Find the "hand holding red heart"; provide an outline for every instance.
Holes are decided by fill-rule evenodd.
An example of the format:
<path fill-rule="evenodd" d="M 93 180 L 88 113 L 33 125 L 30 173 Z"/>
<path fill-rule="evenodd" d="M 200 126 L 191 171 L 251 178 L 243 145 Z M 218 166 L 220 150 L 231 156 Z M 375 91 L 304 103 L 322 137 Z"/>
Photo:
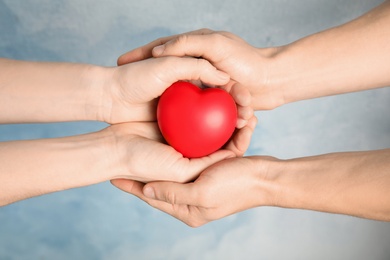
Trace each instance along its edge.
<path fill-rule="evenodd" d="M 105 108 L 110 108 L 101 113 L 104 115 L 102 120 L 111 124 L 116 123 L 138 121 L 156 121 L 156 116 L 157 98 L 172 84 L 180 80 L 193 81 L 197 81 L 210 86 L 219 86 L 231 94 L 237 104 L 238 114 L 237 128 L 242 128 L 253 115 L 253 109 L 250 107 L 251 103 L 251 96 L 248 90 L 238 84 L 229 83 L 229 75 L 215 68 L 207 60 L 191 58 L 165 57 L 163 58 L 154 58 L 128 64 L 110 69 L 111 73 L 108 76 L 109 80 L 104 89 L 102 105 L 103 103 Z"/>
<path fill-rule="evenodd" d="M 227 144 L 226 148 L 232 150 L 237 156 L 242 156 L 249 145 L 251 127 L 245 128 L 249 120 L 254 121 L 250 93 L 246 88 L 232 82 L 228 83 L 229 75 L 218 70 L 205 60 L 192 58 L 164 57 L 165 58 L 149 59 L 117 67 L 112 69 L 112 77 L 116 83 L 110 84 L 105 88 L 107 93 L 104 97 L 110 97 L 110 101 L 103 101 L 104 104 L 110 104 L 111 109 L 105 114 L 106 122 L 117 123 L 139 121 L 156 121 L 157 98 L 172 84 L 181 80 L 197 81 L 209 86 L 220 86 L 203 91 L 210 97 L 206 103 L 217 105 L 220 100 L 224 100 L 225 107 L 227 103 L 230 111 L 228 118 L 220 127 L 224 131 L 205 130 L 207 126 L 200 118 L 196 119 L 192 115 L 196 114 L 207 117 L 207 113 L 194 107 L 186 122 L 193 122 L 190 130 L 183 130 L 183 116 L 175 122 L 171 120 L 165 124 L 165 129 L 175 129 L 173 134 L 168 134 L 170 138 L 174 137 L 183 137 L 186 132 L 185 140 L 178 141 L 182 144 L 188 143 L 186 150 L 178 150 L 186 157 L 202 157 L 214 152 L 223 146 L 230 138 L 236 127 L 241 130 L 235 134 L 234 142 Z M 192 99 L 188 96 L 179 100 L 188 105 Z M 204 132 L 200 135 L 192 131 L 203 128 Z M 176 148 L 175 141 L 171 142 L 167 141 Z M 193 140 L 187 136 L 198 137 Z M 173 105 L 172 101 L 166 104 Z M 182 111 L 179 107 L 176 111 Z"/>

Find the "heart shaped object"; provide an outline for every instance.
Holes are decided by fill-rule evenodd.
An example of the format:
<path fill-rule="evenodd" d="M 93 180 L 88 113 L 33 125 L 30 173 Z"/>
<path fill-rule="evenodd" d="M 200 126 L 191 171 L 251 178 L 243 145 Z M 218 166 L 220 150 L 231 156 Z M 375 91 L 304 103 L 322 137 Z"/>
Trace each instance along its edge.
<path fill-rule="evenodd" d="M 164 138 L 170 145 L 184 156 L 188 158 L 194 158 L 206 156 L 220 149 L 231 137 L 235 129 L 237 117 L 237 108 L 234 100 L 230 94 L 224 90 L 217 88 L 208 88 L 202 89 L 188 82 L 183 82 L 179 81 L 171 85 L 160 97 L 157 109 L 157 118 L 159 127 Z"/>

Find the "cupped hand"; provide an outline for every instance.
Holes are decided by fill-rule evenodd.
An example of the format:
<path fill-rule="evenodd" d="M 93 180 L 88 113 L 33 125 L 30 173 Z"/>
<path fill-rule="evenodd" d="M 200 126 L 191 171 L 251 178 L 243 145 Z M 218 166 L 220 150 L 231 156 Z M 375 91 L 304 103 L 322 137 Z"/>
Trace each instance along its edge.
<path fill-rule="evenodd" d="M 207 85 L 217 86 L 226 84 L 229 80 L 229 75 L 218 70 L 207 61 L 203 59 L 171 57 L 163 57 L 161 58 L 153 58 L 133 63 L 118 67 L 108 68 L 109 73 L 103 96 L 102 106 L 105 108 L 104 121 L 111 124 L 127 122 L 142 121 L 154 121 L 156 116 L 156 110 L 157 98 L 173 83 L 180 80 L 194 80 L 199 81 Z"/>
<path fill-rule="evenodd" d="M 220 198 L 226 194 L 222 189 L 228 189 L 229 197 L 240 196 L 237 191 L 247 189 L 245 179 L 252 173 L 252 165 L 246 163 L 249 159 L 230 160 L 235 156 L 242 156 L 247 149 L 256 124 L 257 119 L 253 116 L 246 126 L 236 132 L 225 148 L 207 157 L 196 159 L 185 159 L 171 147 L 161 143 L 162 139 L 154 123 L 138 123 L 139 130 L 135 142 L 130 140 L 128 145 L 131 155 L 134 151 L 141 150 L 132 160 L 127 160 L 129 174 L 118 175 L 111 181 L 113 185 L 142 199 L 151 205 L 170 214 L 191 226 L 198 226 L 240 210 L 224 204 L 227 198 Z M 147 187 L 152 188 L 156 195 L 155 199 L 148 198 L 143 193 L 144 182 L 160 180 L 156 182 L 150 182 Z M 188 192 L 200 196 L 186 198 Z M 198 177 L 201 172 L 201 176 L 192 183 L 188 182 Z M 175 201 L 176 197 L 187 201 Z M 210 203 L 216 203 L 214 207 L 210 208 Z M 187 183 L 180 186 L 175 186 L 180 183 Z M 208 190 L 215 192 L 205 194 Z M 208 203 L 205 198 L 211 199 Z M 125 128 L 120 130 L 126 132 Z M 217 189 L 213 186 L 217 185 Z"/>
<path fill-rule="evenodd" d="M 143 123 L 128 123 L 112 125 L 107 130 L 111 132 L 113 149 L 108 149 L 108 157 L 115 156 L 114 162 L 120 162 L 115 166 L 116 172 L 113 178 L 123 178 L 135 180 L 142 182 L 148 182 L 158 180 L 166 180 L 178 182 L 186 182 L 194 179 L 203 170 L 207 167 L 223 159 L 235 156 L 233 152 L 228 150 L 220 150 L 208 156 L 194 159 L 189 159 L 184 157 L 173 148 L 165 143 L 156 123 L 148 122 Z"/>
<path fill-rule="evenodd" d="M 267 179 L 267 169 L 269 164 L 277 162 L 276 159 L 269 157 L 243 157 L 224 160 L 215 164 L 204 170 L 201 174 L 194 182 L 183 184 L 172 182 L 155 182 L 144 184 L 137 182 L 120 179 L 111 181 L 113 185 L 124 191 L 132 194 L 138 197 L 154 207 L 173 216 L 192 227 L 197 227 L 235 213 L 258 206 L 272 205 L 274 198 L 266 192 L 266 188 L 269 183 Z"/>
<path fill-rule="evenodd" d="M 273 89 L 267 86 L 267 70 L 271 66 L 270 61 L 277 48 L 261 49 L 256 48 L 250 45 L 242 39 L 231 33 L 227 32 L 218 32 L 206 29 L 199 30 L 158 39 L 150 43 L 126 53 L 118 58 L 118 65 L 121 65 L 153 57 L 174 56 L 185 57 L 183 56 L 201 57 L 211 62 L 216 68 L 229 74 L 232 82 L 236 82 L 248 89 L 252 96 L 252 105 L 254 109 L 272 109 L 283 104 L 283 96 Z"/>
<path fill-rule="evenodd" d="M 165 143 L 156 123 L 150 122 L 127 123 L 112 125 L 104 131 L 109 131 L 112 141 L 108 144 L 114 149 L 107 149 L 107 158 L 116 157 L 111 160 L 116 164 L 113 168 L 118 170 L 112 175 L 112 179 L 122 178 L 134 180 L 141 182 L 147 182 L 159 180 L 172 181 L 182 183 L 190 181 L 196 178 L 204 169 L 217 162 L 227 158 L 238 156 L 242 156 L 247 149 L 256 123 L 256 118 L 252 117 L 249 121 L 248 125 L 241 129 L 236 131 L 229 143 L 222 149 L 214 153 L 204 157 L 191 159 L 184 157 L 173 148 Z"/>

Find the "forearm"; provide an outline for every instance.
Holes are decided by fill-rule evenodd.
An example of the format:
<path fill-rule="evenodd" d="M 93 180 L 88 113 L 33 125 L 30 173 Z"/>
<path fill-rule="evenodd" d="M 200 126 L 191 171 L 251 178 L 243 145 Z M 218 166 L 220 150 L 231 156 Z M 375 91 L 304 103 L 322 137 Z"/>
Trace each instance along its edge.
<path fill-rule="evenodd" d="M 361 152 L 337 153 L 283 161 L 277 164 L 276 171 L 271 171 L 275 168 L 270 168 L 268 177 L 273 184 L 273 192 L 277 194 L 274 205 L 282 207 L 313 210 L 334 213 L 351 215 L 366 218 L 381 220 L 390 221 L 390 149 L 373 151 Z"/>
<path fill-rule="evenodd" d="M 71 137 L 22 141 L 13 141 L 0 143 L 0 206 L 31 197 L 62 190 L 94 184 L 108 180 L 118 174 L 119 168 L 109 148 L 112 143 L 112 136 L 109 131 L 104 130 L 100 132 Z"/>
<path fill-rule="evenodd" d="M 343 25 L 309 36 L 291 44 L 272 50 L 259 50 L 271 55 L 271 61 L 265 82 L 269 85 L 270 89 L 278 89 L 284 99 L 284 104 L 300 100 L 369 89 L 390 86 L 390 0 L 381 5 L 355 20 Z"/>
<path fill-rule="evenodd" d="M 104 104 L 103 93 L 104 84 L 106 84 L 107 78 L 104 68 L 96 66 L 83 64 L 43 62 L 31 62 L 10 60 L 0 58 L 0 123 L 43 122 L 74 121 L 81 120 L 100 120 L 104 117 L 103 112 L 108 109 L 110 104 Z"/>

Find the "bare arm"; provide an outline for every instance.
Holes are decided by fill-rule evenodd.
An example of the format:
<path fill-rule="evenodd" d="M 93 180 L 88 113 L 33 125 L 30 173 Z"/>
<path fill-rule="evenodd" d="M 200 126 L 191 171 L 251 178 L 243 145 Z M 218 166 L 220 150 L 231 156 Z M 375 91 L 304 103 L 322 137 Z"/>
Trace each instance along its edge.
<path fill-rule="evenodd" d="M 100 120 L 115 124 L 100 132 L 79 136 L 41 140 L 0 142 L 0 206 L 31 197 L 56 191 L 83 186 L 121 177 L 128 178 L 144 182 L 155 180 L 188 181 L 193 179 L 208 166 L 229 156 L 242 156 L 248 146 L 256 120 L 252 113 L 244 114 L 249 123 L 238 130 L 226 148 L 231 151 L 222 150 L 202 158 L 192 159 L 185 158 L 171 147 L 164 144 L 155 122 L 121 123 L 129 121 L 150 121 L 155 119 L 155 100 L 171 84 L 182 79 L 197 80 L 214 85 L 223 85 L 229 80 L 229 76 L 213 67 L 208 61 L 198 59 L 170 57 L 167 58 L 151 59 L 119 67 L 106 68 L 89 65 L 64 63 L 26 62 L 0 59 L 0 123 L 43 122 L 78 120 Z M 233 86 L 231 90 L 232 95 L 237 97 L 246 94 Z M 241 111 L 249 111 L 242 107 Z"/>
<path fill-rule="evenodd" d="M 326 212 L 346 214 L 366 218 L 388 221 L 390 221 L 390 149 L 373 151 L 361 152 L 336 153 L 290 160 L 286 161 L 281 173 L 275 175 L 276 183 L 278 187 L 278 195 L 275 201 L 275 205 L 283 207 L 315 210 Z"/>
<path fill-rule="evenodd" d="M 151 59 L 119 67 L 104 67 L 86 64 L 42 62 L 19 61 L 0 58 L 0 123 L 51 122 L 85 120 L 98 120 L 113 124 L 118 123 L 138 121 L 155 121 L 156 98 L 162 94 L 165 89 L 178 80 L 198 80 L 211 85 L 222 85 L 229 81 L 229 76 L 225 73 L 219 71 L 207 61 L 191 58 L 165 57 L 158 59 Z M 244 111 L 250 110 L 249 105 Z M 239 90 L 239 94 L 244 92 Z"/>
<path fill-rule="evenodd" d="M 386 2 L 360 17 L 346 24 L 309 36 L 291 44 L 278 48 L 269 68 L 267 77 L 270 87 L 280 89 L 283 94 L 284 103 L 324 96 L 363 90 L 381 87 L 390 86 L 390 0 Z"/>
<path fill-rule="evenodd" d="M 284 46 L 268 48 L 255 48 L 233 34 L 226 32 L 216 32 L 205 29 L 159 39 L 122 55 L 118 60 L 118 65 L 147 58 L 151 56 L 158 57 L 171 55 L 203 57 L 208 60 L 219 69 L 228 73 L 233 80 L 248 88 L 252 95 L 252 102 L 254 109 L 258 110 L 274 108 L 284 104 L 300 100 L 388 86 L 390 85 L 390 0 L 384 3 L 358 18 L 346 24 L 320 32 Z"/>
<path fill-rule="evenodd" d="M 24 199 L 57 191 L 94 184 L 108 180 L 112 173 L 117 174 L 120 167 L 118 158 L 108 157 L 108 151 L 112 142 L 112 137 L 107 130 L 101 132 L 71 137 L 36 140 L 16 141 L 4 142 L 0 143 L 0 206 L 6 205 L 13 202 Z"/>
<path fill-rule="evenodd" d="M 264 206 L 274 206 L 288 208 L 312 210 L 330 213 L 345 214 L 365 218 L 386 221 L 390 221 L 390 149 L 377 151 L 336 153 L 290 160 L 280 160 L 270 157 L 257 156 L 231 159 L 219 162 L 205 170 L 195 182 L 184 184 L 169 182 L 152 182 L 145 185 L 141 183 L 122 179 L 112 180 L 113 184 L 124 191 L 134 194 L 154 207 L 172 215 L 190 226 L 196 227 L 232 214 L 255 207 Z"/>
<path fill-rule="evenodd" d="M 118 178 L 125 178 L 145 182 L 160 180 L 180 182 L 187 182 L 197 177 L 199 173 L 216 162 L 243 152 L 248 147 L 255 123 L 254 118 L 250 124 L 236 133 L 232 141 L 227 145 L 226 150 L 221 150 L 201 158 L 191 159 L 185 158 L 171 147 L 163 143 L 163 139 L 156 123 L 126 123 L 113 125 L 98 132 L 69 137 L 47 139 L 4 142 L 0 143 L 0 207 L 23 199 L 58 191 L 90 185 Z"/>
<path fill-rule="evenodd" d="M 97 66 L 82 64 L 45 62 L 37 62 L 19 61 L 0 58 L 0 123 L 43 122 L 74 121 L 79 120 L 98 120 L 103 118 L 102 98 L 103 90 L 105 83 L 105 77 L 104 69 Z"/>

